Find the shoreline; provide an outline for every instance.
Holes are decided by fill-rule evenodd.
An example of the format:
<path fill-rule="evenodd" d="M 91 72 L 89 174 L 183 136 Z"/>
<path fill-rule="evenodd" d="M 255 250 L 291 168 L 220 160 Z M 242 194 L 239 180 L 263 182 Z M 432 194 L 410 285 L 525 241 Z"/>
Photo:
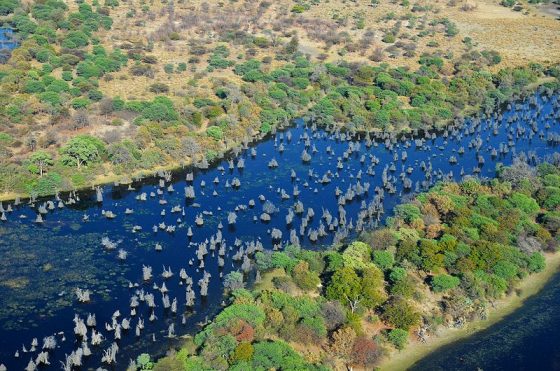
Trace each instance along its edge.
<path fill-rule="evenodd" d="M 122 185 L 130 184 L 137 178 L 141 178 L 153 176 L 159 171 L 167 171 L 176 172 L 193 167 L 195 162 L 192 159 L 186 162 L 173 161 L 148 169 L 140 169 L 124 174 L 117 174 L 110 170 L 106 173 L 96 176 L 93 180 L 82 187 L 71 190 L 63 190 L 60 192 L 81 191 L 91 189 L 98 186 L 102 187 L 111 184 L 118 183 Z M 539 90 L 545 83 L 556 80 L 554 77 L 544 77 L 525 87 L 520 95 L 513 97 L 507 102 L 509 103 L 525 99 L 532 94 L 543 94 Z M 243 142 L 235 141 L 219 152 L 218 155 L 213 161 L 209 161 L 209 167 L 212 167 L 217 162 L 228 156 L 234 147 L 239 147 Z M 32 196 L 28 193 L 10 192 L 0 193 L 0 202 L 12 201 L 17 198 L 28 199 Z M 446 122 L 426 128 L 420 129 L 420 132 L 439 132 L 450 126 L 454 125 L 454 120 L 452 119 Z M 462 112 L 454 117 L 454 119 L 461 117 L 465 118 L 475 116 L 476 112 L 480 112 L 480 108 L 466 107 Z M 264 140 L 270 135 L 268 134 L 253 137 L 248 144 L 254 144 Z M 290 121 L 305 117 L 308 111 L 303 110 L 294 117 L 290 118 Z M 410 128 L 406 128 L 401 130 L 397 130 L 395 134 L 400 135 L 412 132 Z M 278 126 L 274 130 L 283 130 L 292 125 L 285 126 Z M 506 102 L 502 102 L 502 105 L 498 105 L 496 108 L 502 110 Z M 48 194 L 39 197 L 46 197 L 54 195 Z M 378 131 L 374 129 L 370 132 Z"/>
<path fill-rule="evenodd" d="M 426 342 L 422 343 L 416 340 L 410 343 L 404 350 L 400 351 L 395 350 L 380 363 L 377 368 L 381 370 L 404 370 L 408 369 L 421 359 L 436 351 L 442 347 L 475 334 L 499 322 L 522 306 L 527 299 L 538 293 L 554 275 L 560 271 L 560 252 L 545 254 L 546 266 L 543 271 L 529 276 L 522 280 L 515 288 L 521 292 L 519 295 L 510 295 L 496 301 L 496 308 L 489 311 L 488 319 L 482 320 L 467 323 L 463 328 L 440 328 L 435 335 L 430 336 Z"/>

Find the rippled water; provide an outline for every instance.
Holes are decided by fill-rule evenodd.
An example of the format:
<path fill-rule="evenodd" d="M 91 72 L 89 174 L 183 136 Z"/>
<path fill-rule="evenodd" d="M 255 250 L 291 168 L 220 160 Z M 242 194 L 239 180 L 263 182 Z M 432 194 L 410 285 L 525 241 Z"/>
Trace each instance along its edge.
<path fill-rule="evenodd" d="M 363 135 L 351 139 L 346 136 L 308 128 L 299 120 L 290 131 L 292 139 L 287 140 L 287 132 L 278 133 L 270 139 L 255 145 L 256 157 L 247 149 L 239 156 L 245 160 L 245 169 L 229 169 L 227 159 L 218 165 L 222 167 L 196 172 L 192 183 L 196 196 L 194 200 L 185 201 L 185 172 L 174 173 L 171 181 L 161 188 L 157 177 L 132 184 L 135 190 L 127 190 L 126 186 L 108 186 L 103 189 L 104 203 L 96 203 L 95 192 L 79 192 L 80 202 L 48 212 L 42 225 L 34 223 L 40 202 L 14 207 L 14 211 L 6 213 L 7 221 L 0 224 L 0 298 L 0 363 L 21 370 L 37 353 L 24 353 L 22 346 L 30 350 L 32 338 L 38 338 L 40 348 L 43 337 L 56 334 L 59 348 L 49 353 L 51 362 L 57 368 L 64 355 L 79 347 L 82 341 L 74 336 L 72 320 L 77 313 L 83 320 L 88 313 L 96 313 L 97 328 L 107 339 L 83 362 L 90 368 L 101 364 L 101 351 L 112 345 L 114 334 L 104 328 L 118 308 L 122 318 L 132 318 L 132 330 L 125 332 L 119 341 L 118 366 L 123 367 L 140 352 L 158 353 L 172 345 L 174 340 L 165 338 L 169 324 L 174 323 L 177 335 L 196 332 L 198 323 L 218 310 L 223 299 L 220 275 L 240 268 L 241 262 L 232 260 L 239 248 L 235 243 L 236 238 L 245 244 L 259 242 L 268 250 L 273 244 L 270 232 L 274 227 L 282 231 L 282 241 L 288 241 L 291 229 L 295 229 L 303 247 L 317 249 L 332 244 L 334 231 L 313 244 L 307 234 L 325 224 L 322 209 L 329 210 L 333 217 L 339 217 L 339 206 L 335 191 L 337 187 L 345 194 L 350 189 L 369 188 L 368 192 L 356 196 L 344 206 L 347 222 L 356 228 L 363 206 L 370 209 L 377 193 L 375 187 L 381 187 L 384 170 L 397 191 L 393 194 L 385 191 L 383 220 L 408 192 L 403 190 L 403 179 L 411 179 L 412 191 L 427 178 L 420 165 L 423 161 L 433 172 L 426 186 L 446 176 L 459 180 L 461 169 L 467 174 L 480 169 L 480 176 L 493 177 L 497 162 L 511 163 L 514 153 L 531 152 L 540 157 L 553 153 L 556 147 L 546 140 L 550 133 L 559 133 L 558 120 L 552 120 L 552 107 L 558 104 L 556 96 L 552 103 L 539 101 L 537 107 L 526 102 L 518 110 L 510 109 L 499 118 L 469 122 L 465 126 L 425 141 L 424 146 L 418 146 L 409 138 L 402 138 L 389 145 L 382 138 L 368 144 Z M 211 276 L 208 297 L 201 299 L 197 283 L 203 274 L 196 258 L 197 245 L 216 236 L 220 222 L 226 252 L 224 268 L 218 268 L 218 247 L 206 255 L 204 268 Z M 142 302 L 135 317 L 129 314 L 129 298 L 141 289 L 155 294 L 157 320 L 149 322 L 151 310 Z M 178 314 L 163 309 L 161 295 L 154 285 L 161 287 L 163 266 L 171 268 L 175 276 L 165 281 L 171 300 L 178 299 Z M 182 267 L 193 280 L 197 304 L 191 309 L 185 307 L 185 286 L 177 276 Z M 291 226 L 286 225 L 285 217 L 296 201 L 293 186 L 298 186 L 305 213 L 295 217 Z M 107 236 L 128 252 L 127 260 L 119 261 L 116 250 L 104 250 L 100 240 Z M 277 209 L 267 224 L 260 221 L 264 202 L 259 199 L 259 195 L 272 202 Z M 92 302 L 79 304 L 73 291 L 77 288 L 92 290 Z M 142 282 L 142 265 L 152 265 L 154 277 L 150 282 Z M 316 213 L 301 236 L 300 224 L 310 208 Z M 138 317 L 145 319 L 145 328 L 138 339 L 133 333 Z M 228 227 L 227 214 L 237 208 L 237 223 Z M 491 151 L 509 143 L 509 151 L 492 158 Z M 305 164 L 300 158 L 307 142 L 311 161 Z M 157 227 L 161 222 L 177 227 L 173 234 Z M 196 227 L 194 218 L 204 211 L 204 226 Z M 354 229 L 338 227 L 339 236 L 356 233 Z M 225 187 L 237 177 L 241 184 L 239 188 Z M 117 217 L 109 220 L 102 215 L 102 211 L 112 211 Z M 363 225 L 371 227 L 376 220 L 363 218 Z M 274 158 L 279 167 L 271 170 L 267 164 Z M 138 201 L 137 197 L 144 192 L 148 195 L 146 201 Z M 192 238 L 186 237 L 189 225 L 195 234 Z M 326 173 L 331 183 L 319 183 Z M 458 164 L 450 164 L 449 156 L 457 157 Z M 478 154 L 483 156 L 485 163 L 479 167 Z M 141 226 L 142 230 L 134 234 L 132 226 Z M 173 206 L 179 206 L 180 212 L 171 213 Z M 135 210 L 133 214 L 125 215 L 126 208 Z M 155 251 L 156 243 L 162 246 L 162 252 Z M 281 199 L 282 188 L 289 199 Z M 479 154 L 474 150 L 477 141 L 480 147 Z M 402 151 L 407 152 L 407 160 L 402 159 Z M 256 201 L 253 208 L 248 206 L 250 200 Z M 171 183 L 175 192 L 166 190 Z M 462 155 L 457 152 L 462 147 L 466 150 Z M 68 195 L 61 195 L 63 201 L 68 201 Z M 89 221 L 83 222 L 84 214 L 88 215 Z M 129 282 L 138 286 L 129 289 Z M 291 179 L 292 169 L 297 178 Z M 20 358 L 13 357 L 17 350 Z"/>

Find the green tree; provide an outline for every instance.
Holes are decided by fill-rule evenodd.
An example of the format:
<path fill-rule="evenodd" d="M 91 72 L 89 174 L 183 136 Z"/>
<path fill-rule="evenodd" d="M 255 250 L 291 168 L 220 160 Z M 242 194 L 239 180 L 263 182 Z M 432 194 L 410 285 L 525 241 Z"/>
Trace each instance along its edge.
<path fill-rule="evenodd" d="M 252 365 L 255 370 L 265 370 L 278 369 L 280 364 L 283 370 L 305 370 L 310 368 L 302 357 L 297 353 L 286 343 L 282 341 L 264 341 L 255 344 Z"/>
<path fill-rule="evenodd" d="M 402 329 L 398 328 L 391 330 L 388 335 L 389 340 L 398 350 L 404 349 L 408 341 L 408 332 Z"/>
<path fill-rule="evenodd" d="M 365 267 L 370 264 L 371 258 L 371 249 L 369 245 L 363 242 L 359 241 L 352 242 L 343 252 L 342 255 L 344 261 L 344 265 L 356 269 L 360 269 Z"/>
<path fill-rule="evenodd" d="M 298 287 L 302 289 L 307 291 L 316 289 L 320 282 L 319 276 L 314 272 L 309 270 L 309 264 L 305 261 L 300 261 L 293 269 L 292 274 L 294 281 Z"/>
<path fill-rule="evenodd" d="M 16 0 L 0 0 L 0 16 L 4 16 L 14 12 L 15 9 L 19 6 L 19 2 Z"/>
<path fill-rule="evenodd" d="M 416 325 L 420 322 L 420 315 L 416 311 L 413 306 L 403 299 L 395 299 L 388 303 L 384 308 L 383 318 L 386 322 L 395 327 L 400 328 L 407 330 Z"/>
<path fill-rule="evenodd" d="M 382 251 L 378 250 L 373 252 L 373 260 L 375 264 L 383 270 L 385 271 L 391 268 L 394 264 L 395 260 L 393 254 L 389 251 Z"/>
<path fill-rule="evenodd" d="M 363 299 L 362 287 L 360 279 L 355 270 L 350 267 L 343 267 L 334 273 L 328 286 L 326 292 L 327 298 L 331 300 L 338 300 L 342 303 L 346 303 L 350 306 L 352 313 L 358 308 L 358 306 Z"/>
<path fill-rule="evenodd" d="M 382 272 L 375 266 L 371 266 L 363 270 L 361 284 L 362 286 L 363 300 L 362 304 L 366 307 L 372 309 L 380 305 L 387 300 L 387 296 L 384 287 L 384 277 Z"/>
<path fill-rule="evenodd" d="M 236 347 L 232 356 L 232 362 L 235 363 L 241 361 L 249 361 L 253 358 L 254 349 L 251 343 L 247 342 L 242 342 Z"/>
<path fill-rule="evenodd" d="M 446 291 L 452 289 L 456 287 L 460 284 L 460 278 L 446 274 L 441 274 L 443 275 L 438 275 L 433 277 L 431 284 L 433 291 L 437 292 L 441 292 Z"/>
<path fill-rule="evenodd" d="M 105 151 L 104 143 L 100 139 L 87 135 L 80 135 L 73 138 L 62 147 L 60 151 L 62 163 L 69 166 L 77 166 L 78 169 L 91 163 L 99 160 Z"/>
<path fill-rule="evenodd" d="M 39 173 L 40 177 L 42 177 L 46 168 L 54 164 L 51 154 L 45 151 L 37 151 L 31 155 L 28 159 L 30 163 L 28 167 L 28 170 L 33 173 Z"/>

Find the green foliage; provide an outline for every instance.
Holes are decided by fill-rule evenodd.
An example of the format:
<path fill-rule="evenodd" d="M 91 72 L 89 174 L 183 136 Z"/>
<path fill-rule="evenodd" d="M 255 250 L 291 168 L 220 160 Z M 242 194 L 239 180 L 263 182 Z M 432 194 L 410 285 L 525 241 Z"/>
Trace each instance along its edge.
<path fill-rule="evenodd" d="M 43 151 L 37 151 L 29 156 L 28 160 L 29 162 L 28 169 L 31 173 L 38 174 L 42 176 L 46 168 L 53 165 L 54 163 L 53 159 L 50 153 Z"/>
<path fill-rule="evenodd" d="M 371 251 L 371 247 L 365 243 L 359 241 L 355 241 L 350 244 L 344 251 L 342 255 L 343 260 L 345 266 L 353 268 L 363 268 L 368 265 L 370 261 Z"/>
<path fill-rule="evenodd" d="M 388 335 L 389 340 L 397 349 L 401 350 L 405 348 L 408 341 L 408 331 L 398 328 L 391 330 Z"/>
<path fill-rule="evenodd" d="M 154 363 L 150 360 L 150 355 L 146 353 L 142 353 L 137 357 L 136 361 L 137 367 L 141 370 L 152 370 L 154 367 Z"/>
<path fill-rule="evenodd" d="M 15 9 L 19 7 L 19 1 L 15 0 L 0 0 L 0 16 L 4 16 L 13 13 Z"/>
<path fill-rule="evenodd" d="M 71 104 L 73 109 L 83 109 L 87 108 L 90 104 L 91 103 L 89 99 L 80 97 L 81 98 L 76 98 L 72 100 Z"/>
<path fill-rule="evenodd" d="M 385 271 L 390 269 L 394 264 L 395 260 L 393 255 L 392 253 L 388 251 L 383 251 L 377 250 L 373 252 L 373 262 L 380 268 Z"/>
<path fill-rule="evenodd" d="M 99 161 L 101 157 L 105 152 L 105 146 L 103 142 L 97 138 L 87 135 L 80 135 L 71 139 L 60 149 L 61 159 L 62 163 L 68 166 L 76 166 L 79 168 L 82 166 L 86 166 L 94 162 Z"/>
<path fill-rule="evenodd" d="M 530 272 L 538 272 L 542 271 L 545 267 L 546 263 L 546 261 L 544 257 L 541 253 L 537 252 L 530 255 L 528 263 L 528 268 Z"/>
<path fill-rule="evenodd" d="M 303 13 L 306 9 L 303 5 L 299 4 L 297 4 L 293 6 L 291 10 L 292 13 L 297 13 L 295 14 Z"/>
<path fill-rule="evenodd" d="M 292 269 L 292 274 L 294 281 L 298 287 L 302 289 L 307 291 L 316 289 L 320 282 L 319 277 L 317 273 L 309 270 L 309 265 L 306 261 L 301 261 Z"/>
<path fill-rule="evenodd" d="M 220 127 L 216 126 L 211 126 L 207 128 L 206 133 L 207 135 L 215 140 L 222 140 L 223 138 L 223 131 Z"/>
<path fill-rule="evenodd" d="M 383 318 L 391 325 L 397 328 L 408 330 L 413 327 L 419 324 L 420 320 L 420 315 L 416 311 L 413 306 L 409 304 L 406 300 L 402 299 L 397 299 L 390 302 L 384 306 Z"/>
<path fill-rule="evenodd" d="M 441 274 L 443 275 L 438 275 L 433 277 L 431 283 L 432 289 L 436 292 L 442 292 L 447 291 L 456 287 L 460 284 L 460 278 L 446 274 Z"/>
<path fill-rule="evenodd" d="M 511 280 L 518 275 L 518 266 L 516 265 L 512 262 L 504 260 L 501 260 L 496 263 L 493 268 L 494 273 L 498 276 L 508 281 Z"/>
<path fill-rule="evenodd" d="M 421 213 L 419 209 L 416 205 L 410 204 L 400 204 L 402 205 L 397 205 L 394 212 L 396 217 L 402 218 L 406 223 L 411 223 L 413 220 L 418 219 L 421 217 Z"/>
<path fill-rule="evenodd" d="M 51 195 L 59 191 L 63 188 L 63 179 L 61 175 L 53 171 L 51 171 L 45 175 L 37 180 L 32 182 L 28 186 L 28 191 L 33 192 L 41 196 Z"/>
<path fill-rule="evenodd" d="M 59 93 L 58 93 L 51 91 L 47 91 L 49 92 L 44 92 L 40 94 L 39 95 L 39 100 L 43 102 L 48 104 L 54 107 L 54 106 L 58 106 L 62 104 L 62 99 Z"/>
<path fill-rule="evenodd" d="M 402 280 L 406 277 L 407 273 L 405 268 L 399 267 L 394 267 L 391 271 L 389 275 L 389 277 L 390 281 L 394 283 L 398 282 Z"/>
<path fill-rule="evenodd" d="M 326 290 L 326 298 L 332 300 L 337 300 L 345 304 L 358 300 L 361 296 L 361 283 L 359 277 L 352 267 L 343 267 L 334 273 Z"/>
<path fill-rule="evenodd" d="M 236 347 L 232 356 L 232 362 L 234 363 L 246 361 L 250 361 L 253 357 L 254 351 L 254 349 L 251 343 L 246 342 L 242 342 Z"/>
<path fill-rule="evenodd" d="M 141 105 L 142 108 L 141 111 L 142 112 L 141 117 L 151 121 L 162 122 L 167 122 L 177 120 L 179 116 L 174 107 L 173 103 L 168 97 L 158 96 L 151 102 Z"/>

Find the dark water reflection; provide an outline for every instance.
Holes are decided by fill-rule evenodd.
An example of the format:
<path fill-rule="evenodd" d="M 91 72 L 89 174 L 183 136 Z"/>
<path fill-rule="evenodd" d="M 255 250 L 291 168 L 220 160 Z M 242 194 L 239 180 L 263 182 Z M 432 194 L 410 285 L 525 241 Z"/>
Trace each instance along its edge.
<path fill-rule="evenodd" d="M 100 363 L 102 350 L 108 348 L 114 340 L 113 332 L 104 330 L 116 309 L 121 310 L 119 320 L 131 318 L 132 330 L 124 331 L 119 341 L 118 368 L 122 368 L 140 352 L 158 353 L 168 348 L 175 341 L 166 337 L 169 325 L 174 324 L 177 335 L 197 332 L 197 324 L 218 310 L 223 299 L 221 275 L 240 268 L 242 262 L 232 259 L 240 248 L 235 244 L 236 238 L 244 247 L 257 241 L 267 250 L 274 244 L 269 232 L 274 228 L 282 231 L 282 241 L 288 240 L 292 229 L 296 231 L 303 247 L 317 249 L 329 246 L 335 237 L 334 230 L 314 243 L 309 239 L 309 231 L 326 225 L 322 210 L 328 210 L 334 219 L 339 217 L 339 201 L 335 195 L 336 187 L 344 193 L 369 186 L 369 191 L 356 196 L 344 206 L 347 223 L 355 228 L 361 218 L 365 227 L 372 227 L 374 220 L 364 217 L 364 207 L 371 210 L 377 187 L 383 187 L 383 172 L 394 186 L 395 194 L 385 191 L 383 220 L 408 192 L 402 184 L 409 179 L 413 190 L 428 178 L 419 165 L 423 163 L 433 169 L 427 184 L 448 177 L 459 181 L 461 170 L 467 175 L 477 169 L 483 177 L 494 177 L 497 163 L 511 164 L 515 153 L 530 152 L 539 157 L 552 154 L 556 147 L 549 139 L 560 133 L 558 118 L 554 118 L 559 99 L 556 95 L 551 101 L 526 102 L 490 119 L 476 120 L 418 146 L 409 138 L 397 140 L 387 147 L 382 139 L 368 146 L 363 137 L 353 139 L 319 130 L 314 132 L 300 122 L 291 130 L 291 142 L 283 132 L 255 146 L 256 157 L 248 149 L 240 155 L 245 161 L 244 169 L 229 169 L 227 159 L 218 165 L 223 167 L 196 172 L 193 184 L 196 197 L 191 201 L 185 201 L 185 173 L 178 173 L 160 189 L 158 179 L 148 179 L 134 185 L 134 192 L 122 187 L 105 187 L 103 204 L 96 202 L 94 192 L 80 193 L 80 202 L 50 211 L 40 226 L 34 222 L 40 204 L 20 206 L 5 214 L 8 220 L 0 224 L 0 362 L 12 369 L 22 369 L 38 352 L 24 353 L 23 346 L 29 351 L 33 337 L 38 339 L 40 348 L 44 336 L 57 334 L 58 348 L 49 353 L 51 364 L 58 368 L 59 360 L 81 345 L 82 339 L 75 339 L 73 319 L 76 313 L 84 320 L 89 312 L 96 315 L 98 329 L 106 338 L 100 347 L 91 347 L 93 355 L 83 360 L 86 367 L 97 367 Z M 202 300 L 197 282 L 203 277 L 203 269 L 197 269 L 196 245 L 217 237 L 219 223 L 225 248 L 224 267 L 218 267 L 218 247 L 204 256 L 205 271 L 211 274 L 208 297 Z M 302 201 L 306 214 L 311 207 L 315 214 L 301 236 L 300 227 L 304 216 L 296 215 L 291 226 L 286 225 L 285 217 L 297 201 L 292 194 L 295 185 L 301 192 L 297 199 Z M 143 302 L 132 317 L 129 308 L 130 298 L 140 289 L 155 295 L 157 321 L 149 322 L 151 311 Z M 161 294 L 153 285 L 161 287 L 163 266 L 171 268 L 175 276 L 165 281 L 170 300 L 178 298 L 177 314 L 163 308 Z M 182 267 L 193 280 L 196 301 L 192 310 L 185 307 L 185 286 L 178 278 Z M 259 221 L 265 203 L 259 200 L 259 195 L 272 202 L 277 210 L 267 224 Z M 92 302 L 79 304 L 73 291 L 77 288 L 92 290 Z M 101 239 L 108 236 L 113 241 L 122 241 L 115 251 L 103 249 Z M 142 282 L 142 265 L 152 266 L 154 278 L 149 282 Z M 133 332 L 139 317 L 145 319 L 145 328 L 138 339 Z M 305 163 L 300 159 L 309 135 L 308 151 L 312 160 Z M 236 226 L 227 226 L 228 213 L 237 209 Z M 356 229 L 336 227 L 340 237 L 354 234 Z M 118 247 L 128 251 L 127 259 L 120 262 L 117 256 Z M 204 226 L 196 227 L 194 218 L 204 212 Z M 169 233 L 159 228 L 160 223 L 176 227 L 176 232 Z M 239 189 L 225 186 L 236 178 L 241 182 Z M 110 220 L 102 216 L 103 211 L 113 211 L 117 216 Z M 492 150 L 501 147 L 509 150 L 491 157 Z M 269 170 L 268 163 L 275 158 L 280 166 Z M 136 199 L 142 192 L 148 194 L 145 202 Z M 319 182 L 327 173 L 331 183 Z M 191 239 L 187 235 L 189 225 L 195 234 Z M 290 197 L 284 200 L 280 190 L 284 190 Z M 457 163 L 450 164 L 450 156 L 457 157 Z M 160 244 L 164 250 L 156 252 L 155 245 Z M 134 213 L 126 216 L 125 209 L 133 209 Z M 134 225 L 142 227 L 141 231 L 133 232 Z M 254 208 L 248 207 L 250 199 L 255 201 Z M 484 158 L 484 164 L 479 166 L 479 155 Z M 172 183 L 174 192 L 165 189 Z M 139 285 L 130 289 L 128 282 Z M 85 213 L 90 221 L 82 222 Z M 290 178 L 293 169 L 297 178 Z M 176 205 L 179 213 L 171 212 Z M 401 158 L 404 150 L 408 159 Z"/>

